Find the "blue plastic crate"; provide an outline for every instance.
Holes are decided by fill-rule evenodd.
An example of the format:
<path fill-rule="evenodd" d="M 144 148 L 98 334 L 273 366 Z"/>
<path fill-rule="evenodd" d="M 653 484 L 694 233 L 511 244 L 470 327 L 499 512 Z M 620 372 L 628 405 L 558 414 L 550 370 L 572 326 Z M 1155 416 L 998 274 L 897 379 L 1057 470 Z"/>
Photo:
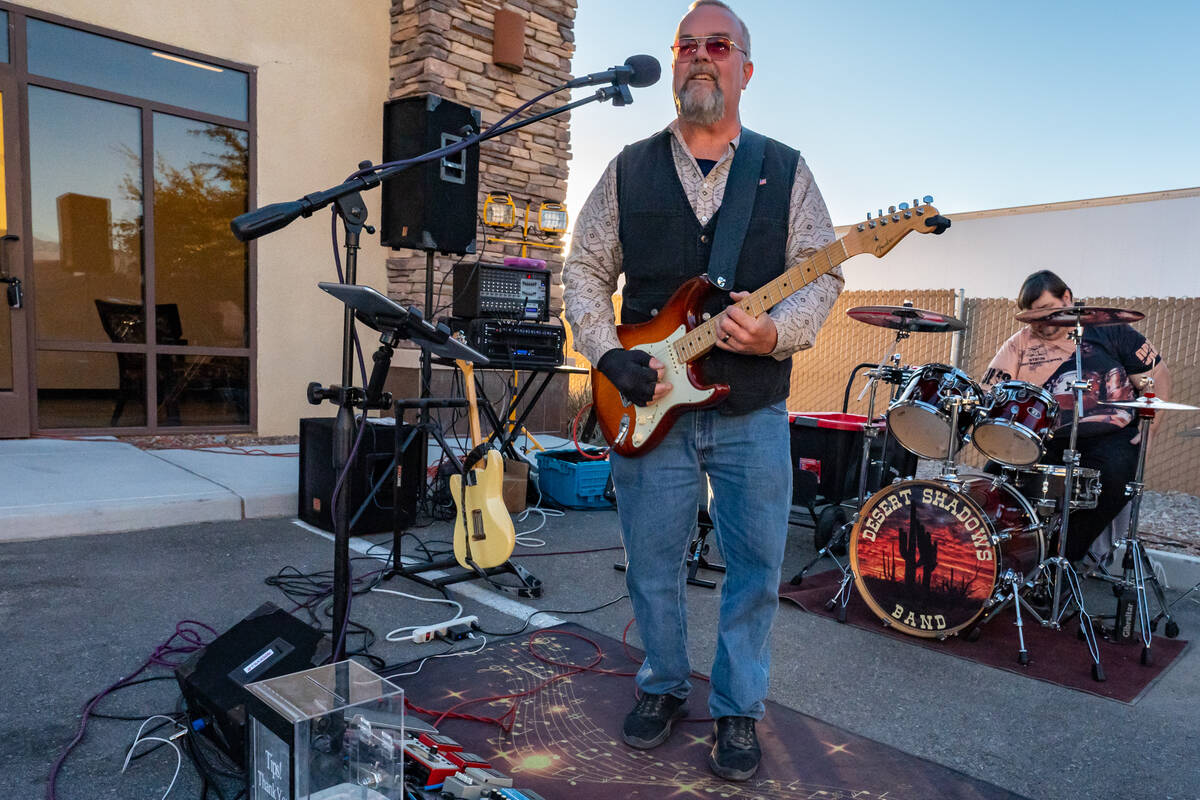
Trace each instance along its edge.
<path fill-rule="evenodd" d="M 574 508 L 603 508 L 611 505 L 604 495 L 610 472 L 609 460 L 589 460 L 573 450 L 540 451 L 536 453 L 538 468 L 538 484 L 541 492 L 559 505 Z"/>

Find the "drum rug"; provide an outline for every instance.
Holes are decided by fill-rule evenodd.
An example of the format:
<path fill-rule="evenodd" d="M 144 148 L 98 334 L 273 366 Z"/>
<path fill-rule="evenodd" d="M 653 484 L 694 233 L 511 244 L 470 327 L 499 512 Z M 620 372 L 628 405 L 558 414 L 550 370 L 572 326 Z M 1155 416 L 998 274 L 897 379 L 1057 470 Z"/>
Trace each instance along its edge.
<path fill-rule="evenodd" d="M 744 783 L 726 782 L 712 775 L 705 761 L 712 745 L 712 722 L 707 717 L 707 681 L 697 679 L 687 705 L 690 717 L 677 724 L 668 742 L 651 751 L 635 750 L 620 742 L 620 727 L 635 698 L 632 672 L 637 666 L 623 650 L 622 643 L 571 624 L 487 646 L 477 655 L 430 661 L 418 675 L 392 678 L 405 690 L 410 709 L 512 779 L 516 788 L 532 790 L 548 800 L 619 798 L 789 798 L 921 800 L 928 798 L 1020 798 L 1016 794 L 913 755 L 851 733 L 769 701 L 766 716 L 757 729 L 764 753 L 756 777 Z M 490 723 L 432 716 L 453 708 L 468 716 L 500 718 L 512 728 L 506 732 Z"/>
<path fill-rule="evenodd" d="M 847 608 L 846 622 L 856 627 L 958 657 L 1106 698 L 1132 703 L 1176 660 L 1187 644 L 1186 640 L 1165 638 L 1161 624 L 1152 641 L 1153 663 L 1149 666 L 1140 664 L 1142 645 L 1140 637 L 1132 645 L 1099 639 L 1101 663 L 1106 677 L 1104 682 L 1094 681 L 1091 674 L 1092 661 L 1085 642 L 1078 638 L 1078 621 L 1070 620 L 1058 631 L 1043 627 L 1023 613 L 1026 646 L 1031 662 L 1023 667 L 1017 662 L 1018 640 L 1014 614 L 1010 608 L 982 627 L 979 639 L 973 643 L 954 635 L 942 641 L 905 634 L 885 626 L 869 608 L 855 587 Z M 837 610 L 827 610 L 826 603 L 836 592 L 838 571 L 830 570 L 806 577 L 799 587 L 784 581 L 780 588 L 780 596 L 807 611 L 832 619 L 837 619 Z M 1092 611 L 1111 612 L 1111 607 Z"/>

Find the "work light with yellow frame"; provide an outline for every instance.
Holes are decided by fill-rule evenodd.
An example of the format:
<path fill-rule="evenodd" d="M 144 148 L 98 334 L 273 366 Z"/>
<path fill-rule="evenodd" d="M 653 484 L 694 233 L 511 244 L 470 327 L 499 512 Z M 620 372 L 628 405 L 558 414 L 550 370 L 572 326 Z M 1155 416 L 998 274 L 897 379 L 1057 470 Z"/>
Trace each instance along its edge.
<path fill-rule="evenodd" d="M 528 257 L 529 248 L 562 251 L 563 244 L 544 240 L 559 236 L 567 231 L 569 218 L 566 208 L 562 203 L 544 201 L 539 204 L 535 216 L 529 212 L 534 201 L 525 200 L 522 209 L 521 238 L 486 237 L 488 243 L 521 244 L 521 257 Z M 517 226 L 518 206 L 510 194 L 501 192 L 495 192 L 487 194 L 483 209 L 483 222 L 485 226 L 501 230 L 509 230 Z M 531 216 L 533 216 L 533 231 L 538 240 L 531 240 Z"/>

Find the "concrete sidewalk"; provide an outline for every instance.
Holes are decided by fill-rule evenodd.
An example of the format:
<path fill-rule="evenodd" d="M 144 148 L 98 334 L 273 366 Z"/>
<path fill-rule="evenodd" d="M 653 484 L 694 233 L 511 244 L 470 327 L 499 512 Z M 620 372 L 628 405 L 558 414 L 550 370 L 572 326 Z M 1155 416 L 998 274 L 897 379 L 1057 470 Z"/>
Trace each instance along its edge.
<path fill-rule="evenodd" d="M 90 439 L 33 439 L 0 441 L 0 541 L 128 531 L 174 525 L 296 515 L 299 466 L 297 445 L 273 445 L 254 448 L 279 455 L 241 455 L 238 448 L 209 448 L 198 450 L 144 450 L 110 438 Z"/>
<path fill-rule="evenodd" d="M 52 439 L 0 440 L 0 542 L 139 530 L 184 524 L 297 516 L 299 463 L 297 444 L 193 449 L 143 450 L 110 437 L 90 439 Z M 1183 588 L 1200 583 L 1200 558 L 1186 554 L 1150 550 L 1152 558 L 1163 565 L 1168 585 Z M 539 442 L 549 450 L 570 446 L 568 440 L 539 434 Z M 430 462 L 441 456 L 436 444 L 430 444 Z M 245 455 L 246 450 L 274 455 Z"/>

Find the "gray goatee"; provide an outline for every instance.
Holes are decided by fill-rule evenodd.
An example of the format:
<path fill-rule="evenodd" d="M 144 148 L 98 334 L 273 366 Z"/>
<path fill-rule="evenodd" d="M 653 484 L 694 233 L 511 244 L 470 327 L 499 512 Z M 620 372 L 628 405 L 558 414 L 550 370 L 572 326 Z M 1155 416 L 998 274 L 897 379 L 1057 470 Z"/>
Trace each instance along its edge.
<path fill-rule="evenodd" d="M 708 89 L 691 80 L 691 74 L 680 91 L 676 93 L 675 99 L 678 115 L 684 120 L 694 124 L 706 126 L 714 124 L 724 117 L 724 97 L 716 75 L 705 71 L 698 71 L 693 74 L 706 74 L 711 76 L 714 82 L 712 88 Z"/>

